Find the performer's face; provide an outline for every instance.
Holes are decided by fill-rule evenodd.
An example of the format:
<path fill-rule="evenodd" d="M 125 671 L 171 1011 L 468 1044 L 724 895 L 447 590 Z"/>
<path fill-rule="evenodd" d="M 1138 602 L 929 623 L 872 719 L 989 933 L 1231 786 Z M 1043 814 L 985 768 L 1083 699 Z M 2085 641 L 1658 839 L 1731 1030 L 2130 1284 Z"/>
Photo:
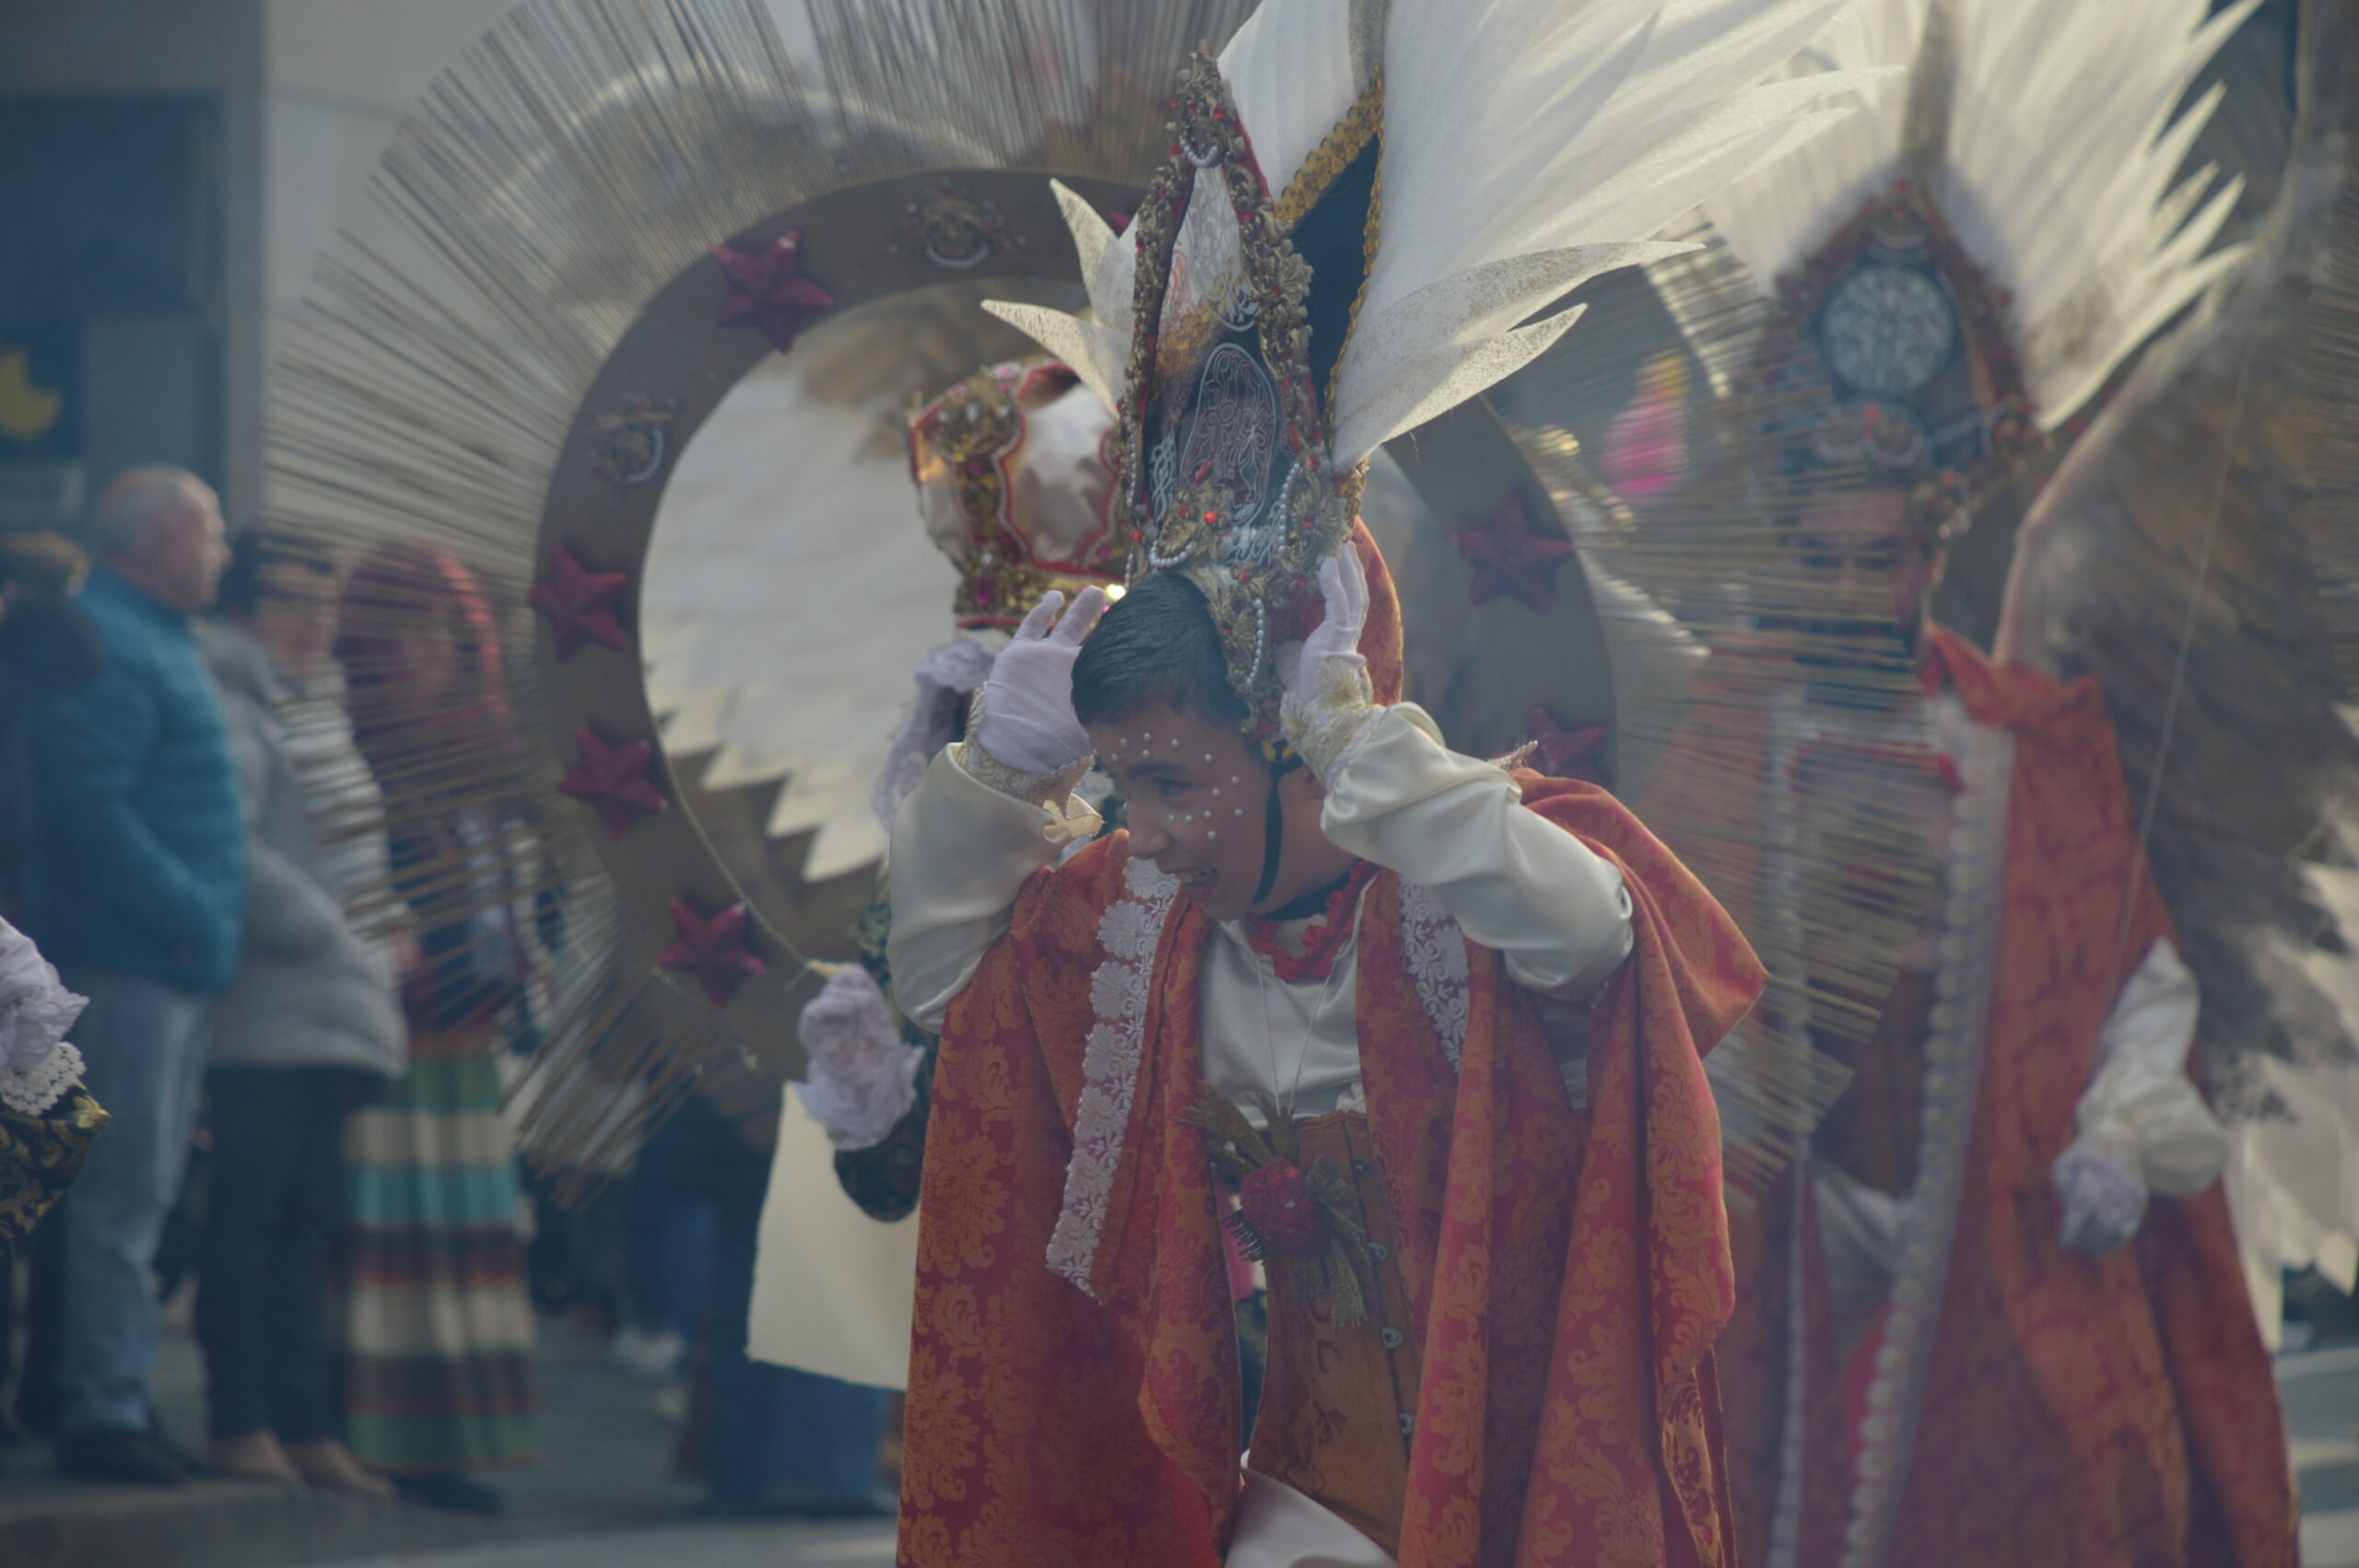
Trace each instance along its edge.
<path fill-rule="evenodd" d="M 1194 714 L 1158 705 L 1115 722 L 1086 728 L 1100 762 L 1123 791 L 1132 852 L 1180 881 L 1180 891 L 1217 920 L 1238 919 L 1251 911 L 1263 870 L 1266 802 L 1273 781 L 1258 748 L 1238 731 Z M 1285 819 L 1279 872 L 1260 907 L 1275 908 L 1345 872 L 1352 858 L 1326 839 L 1319 825 L 1325 792 L 1309 768 L 1297 768 L 1276 781 L 1280 808 Z"/>
<path fill-rule="evenodd" d="M 1925 617 L 1928 597 L 1941 577 L 1942 554 L 1928 547 L 1909 525 L 1905 492 L 1888 488 L 1857 491 L 1815 500 L 1800 515 L 1790 542 L 1806 573 L 1825 589 L 1830 603 L 1848 607 L 1889 606 L 1890 621 L 1825 622 L 1825 627 L 1854 626 L 1860 635 L 1878 638 L 1895 633 L 1913 649 Z"/>

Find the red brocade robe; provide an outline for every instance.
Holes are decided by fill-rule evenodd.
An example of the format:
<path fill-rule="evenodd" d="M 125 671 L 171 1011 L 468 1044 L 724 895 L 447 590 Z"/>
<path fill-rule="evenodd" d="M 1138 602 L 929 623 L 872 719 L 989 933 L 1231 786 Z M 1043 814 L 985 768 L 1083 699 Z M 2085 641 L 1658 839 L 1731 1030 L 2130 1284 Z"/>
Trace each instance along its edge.
<path fill-rule="evenodd" d="M 1765 1550 L 1781 1463 L 1801 1462 L 1798 1568 L 1860 1562 L 1895 1568 L 2283 1568 L 2297 1561 L 2296 1518 L 2283 1414 L 2245 1282 L 2224 1196 L 2217 1183 L 2190 1199 L 2154 1197 L 2133 1239 L 2100 1258 L 2061 1246 L 2062 1205 L 2049 1171 L 2075 1133 L 2075 1106 L 2093 1073 L 2101 1029 L 2136 958 L 2173 929 L 2147 870 L 2103 694 L 2091 680 L 2064 685 L 2030 667 L 1995 664 L 1964 640 L 1936 629 L 1928 684 L 1953 689 L 1972 722 L 2013 736 L 1990 1000 L 1953 1238 L 1915 1412 L 1915 1442 L 1888 1445 L 1880 1462 L 1899 1467 L 1902 1483 L 1889 1541 L 1879 1555 L 1846 1550 L 1845 1527 L 1859 1508 L 1865 1375 L 1891 1316 L 1848 1367 L 1836 1363 L 1813 1205 L 1794 1200 L 1791 1178 L 1737 1227 L 1740 1308 L 1723 1349 L 1740 1541 L 1750 1557 Z M 1798 1387 L 1804 1407 L 1790 1428 L 1784 1400 Z M 1788 1355 L 1800 1352 L 1805 1375 L 1790 1385 Z M 1938 1107 L 1928 1096 L 1924 1136 L 1933 1138 Z M 1782 1452 L 1788 1432 L 1801 1434 L 1800 1453 Z"/>
<path fill-rule="evenodd" d="M 1764 974 L 1732 923 L 1683 866 L 1610 796 L 1589 786 L 1522 774 L 1523 802 L 1616 865 L 1632 898 L 1633 951 L 1594 1004 L 1584 1111 L 1575 1112 L 1532 1004 L 1496 954 L 1469 943 L 1470 1008 L 1461 1064 L 1454 1069 L 1414 989 L 1396 876 L 1378 875 L 1361 915 L 1356 1012 L 1369 1123 L 1388 1184 L 1424 1366 L 1398 1561 L 1406 1568 L 1732 1563 L 1712 1346 L 1732 1307 L 1718 1119 L 1700 1060 L 1755 1001 Z M 934 1082 L 910 1367 L 899 1561 L 911 1568 L 1131 1564 L 1211 1568 L 1221 1562 L 1239 1500 L 1238 1352 L 1204 1135 L 1180 1117 L 1200 1096 L 1199 979 L 1209 924 L 1192 903 L 1175 901 L 1157 938 L 1129 1106 L 1085 1292 L 1047 1267 L 1088 1070 L 1102 917 L 1124 896 L 1128 839 L 1119 832 L 1024 884 L 1009 928 L 950 1008 Z"/>

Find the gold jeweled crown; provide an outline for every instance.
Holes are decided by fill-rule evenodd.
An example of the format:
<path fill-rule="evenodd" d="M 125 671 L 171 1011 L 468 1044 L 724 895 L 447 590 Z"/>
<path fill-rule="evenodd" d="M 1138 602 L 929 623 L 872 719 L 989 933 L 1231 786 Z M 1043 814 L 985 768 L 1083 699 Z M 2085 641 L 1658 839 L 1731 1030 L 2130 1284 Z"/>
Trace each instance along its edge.
<path fill-rule="evenodd" d="M 912 475 L 925 499 L 928 531 L 958 565 L 960 579 L 953 611 L 959 626 L 1014 626 L 1051 589 L 1073 595 L 1087 585 L 1120 583 L 1126 547 L 1111 525 L 1112 476 L 1105 453 L 1112 421 L 1068 368 L 1053 360 L 1040 359 L 992 366 L 957 383 L 918 415 L 910 428 Z M 1065 440 L 1057 474 L 1039 474 L 1039 421 L 1055 421 Z"/>
<path fill-rule="evenodd" d="M 1906 490 L 1911 527 L 1930 541 L 1952 538 L 1969 525 L 1973 506 L 2045 445 L 2013 343 L 2009 298 L 1969 256 L 1922 185 L 1905 180 L 1868 200 L 1794 272 L 1779 277 L 1777 302 L 1758 355 L 1763 392 L 1770 404 L 1791 399 L 1802 417 L 1783 419 L 1766 437 L 1788 477 L 1841 471 Z"/>
<path fill-rule="evenodd" d="M 1218 65 L 1205 54 L 1183 70 L 1173 107 L 1170 149 L 1135 216 L 1134 321 L 1118 464 L 1120 508 L 1132 536 L 1131 576 L 1184 570 L 1205 592 L 1223 641 L 1232 686 L 1262 722 L 1273 722 L 1282 693 L 1274 652 L 1318 614 L 1317 568 L 1353 531 L 1362 470 L 1335 473 L 1324 404 L 1356 317 L 1380 221 L 1381 76 L 1372 83 L 1283 195 L 1273 199 Z"/>

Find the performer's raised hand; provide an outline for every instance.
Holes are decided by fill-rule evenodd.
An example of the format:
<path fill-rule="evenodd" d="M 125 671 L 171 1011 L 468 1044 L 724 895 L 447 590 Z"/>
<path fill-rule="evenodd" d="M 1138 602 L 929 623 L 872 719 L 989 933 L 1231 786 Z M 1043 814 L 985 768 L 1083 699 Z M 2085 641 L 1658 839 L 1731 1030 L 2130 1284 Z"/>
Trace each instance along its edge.
<path fill-rule="evenodd" d="M 1281 711 L 1286 736 L 1321 779 L 1331 779 L 1376 711 L 1366 661 L 1357 649 L 1370 604 L 1365 566 L 1348 540 L 1320 564 L 1319 578 L 1324 606 L 1323 618 L 1302 642 L 1285 644 L 1277 651 L 1278 669 L 1286 691 Z"/>
<path fill-rule="evenodd" d="M 1026 774 L 1050 776 L 1087 762 L 1093 748 L 1074 713 L 1071 695 L 1072 669 L 1082 642 L 1109 604 L 1100 588 L 1085 589 L 1067 612 L 1062 591 L 1049 591 L 1021 623 L 1008 647 L 1000 653 L 976 704 L 975 741 L 999 763 Z"/>
<path fill-rule="evenodd" d="M 1283 646 L 1278 652 L 1280 674 L 1291 696 L 1303 704 L 1320 700 L 1330 661 L 1340 662 L 1344 668 L 1332 673 L 1348 685 L 1367 667 L 1357 649 L 1370 604 L 1364 564 L 1348 540 L 1320 564 L 1319 580 L 1324 604 L 1323 618 L 1301 643 Z"/>

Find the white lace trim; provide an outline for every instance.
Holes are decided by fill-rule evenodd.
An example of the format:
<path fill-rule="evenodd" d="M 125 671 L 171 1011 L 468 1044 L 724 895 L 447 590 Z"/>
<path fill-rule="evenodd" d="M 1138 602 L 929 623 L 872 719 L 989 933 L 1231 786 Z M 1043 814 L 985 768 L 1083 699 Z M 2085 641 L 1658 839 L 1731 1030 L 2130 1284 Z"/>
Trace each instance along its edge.
<path fill-rule="evenodd" d="M 1122 1150 L 1141 1065 L 1145 1019 L 1156 952 L 1179 887 L 1175 879 L 1158 873 L 1149 861 L 1132 859 L 1123 871 L 1127 895 L 1105 911 L 1097 934 L 1107 955 L 1092 977 L 1091 997 L 1096 1022 L 1087 1037 L 1083 1065 L 1084 1085 L 1078 1104 L 1060 1216 L 1046 1250 L 1049 1268 L 1097 1300 L 1091 1275 Z"/>
<path fill-rule="evenodd" d="M 1368 674 L 1364 663 L 1344 658 L 1322 661 L 1313 698 L 1306 703 L 1289 692 L 1281 703 L 1281 720 L 1287 739 L 1321 780 L 1331 786 L 1367 737 L 1374 720 L 1385 710 L 1375 702 Z"/>
<path fill-rule="evenodd" d="M 1793 1242 L 1790 1246 L 1785 1293 L 1787 1316 L 1785 1340 L 1786 1367 L 1779 1448 L 1778 1484 L 1765 1556 L 1766 1568 L 1798 1568 L 1805 1463 L 1807 1457 L 1808 1335 L 1804 1320 L 1806 1303 L 1803 1247 L 1804 1206 L 1811 1201 L 1813 1179 L 1807 1154 L 1794 1161 L 1793 1199 L 1790 1219 Z"/>
<path fill-rule="evenodd" d="M 1972 724 L 1936 699 L 1933 716 L 1961 776 L 1948 847 L 1949 902 L 1925 1057 L 1919 1153 L 1884 1328 L 1869 1383 L 1841 1568 L 1884 1568 L 1918 1433 L 1928 1372 L 1945 1291 L 1971 1147 L 1995 972 L 2005 873 L 2014 737 L 2009 730 Z"/>
<path fill-rule="evenodd" d="M 1465 935 L 1434 888 L 1403 881 L 1401 893 L 1403 939 L 1408 965 L 1423 1009 L 1436 1031 L 1454 1071 L 1460 1070 L 1469 1025 L 1471 982 Z"/>
<path fill-rule="evenodd" d="M 47 1113 L 83 1075 L 85 1062 L 77 1048 L 68 1042 L 57 1043 L 41 1062 L 24 1071 L 0 1071 L 0 1103 L 23 1116 L 35 1117 Z"/>

